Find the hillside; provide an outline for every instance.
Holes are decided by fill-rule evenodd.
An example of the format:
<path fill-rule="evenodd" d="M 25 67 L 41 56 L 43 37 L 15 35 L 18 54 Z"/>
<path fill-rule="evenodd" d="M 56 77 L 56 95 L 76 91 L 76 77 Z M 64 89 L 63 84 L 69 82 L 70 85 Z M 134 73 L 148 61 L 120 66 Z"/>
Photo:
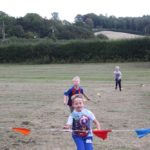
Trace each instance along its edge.
<path fill-rule="evenodd" d="M 96 36 L 100 34 L 104 34 L 105 35 L 110 39 L 115 39 L 113 40 L 120 39 L 128 39 L 139 38 L 144 37 L 144 36 L 133 34 L 120 32 L 108 31 L 99 31 L 101 32 L 96 32 L 94 33 Z"/>

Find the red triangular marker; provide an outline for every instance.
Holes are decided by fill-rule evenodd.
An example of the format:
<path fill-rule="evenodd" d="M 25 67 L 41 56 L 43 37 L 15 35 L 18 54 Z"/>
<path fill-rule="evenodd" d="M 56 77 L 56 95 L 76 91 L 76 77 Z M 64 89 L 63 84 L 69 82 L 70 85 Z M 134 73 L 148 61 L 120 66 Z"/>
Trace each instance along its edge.
<path fill-rule="evenodd" d="M 100 138 L 104 140 L 107 139 L 108 135 L 108 132 L 112 132 L 112 130 L 93 130 L 93 134 Z"/>
<path fill-rule="evenodd" d="M 31 131 L 32 130 L 30 130 L 26 128 L 12 128 L 13 131 L 18 132 L 24 135 L 29 135 Z"/>

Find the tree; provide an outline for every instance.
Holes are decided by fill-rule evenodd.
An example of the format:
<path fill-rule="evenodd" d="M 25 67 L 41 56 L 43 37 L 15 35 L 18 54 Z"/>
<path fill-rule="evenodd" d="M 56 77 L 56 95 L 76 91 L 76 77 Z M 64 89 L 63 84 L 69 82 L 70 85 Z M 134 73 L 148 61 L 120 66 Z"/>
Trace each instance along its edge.
<path fill-rule="evenodd" d="M 94 24 L 92 19 L 91 18 L 87 18 L 85 21 L 86 24 L 91 30 L 94 26 Z"/>
<path fill-rule="evenodd" d="M 53 12 L 52 14 L 51 12 L 52 18 L 51 19 L 56 21 L 57 19 L 57 21 L 60 20 L 59 17 L 59 13 L 57 12 Z"/>
<path fill-rule="evenodd" d="M 0 12 L 0 27 L 1 31 L 0 35 L 3 39 L 4 40 L 5 40 L 5 36 L 9 37 L 8 31 L 10 27 L 15 25 L 16 21 L 14 17 L 11 17 L 5 13 L 1 11 Z"/>
<path fill-rule="evenodd" d="M 33 13 L 30 13 L 26 14 L 22 19 L 21 17 L 18 21 L 18 24 L 22 25 L 24 30 L 27 32 L 32 32 L 34 33 L 35 31 L 40 38 L 42 35 L 42 33 L 44 29 L 44 21 L 43 21 L 44 19 L 40 16 L 37 14 Z"/>
<path fill-rule="evenodd" d="M 12 27 L 8 29 L 7 33 L 10 37 L 13 36 L 20 37 L 24 37 L 24 33 L 25 35 L 23 27 L 20 25 L 14 25 L 16 26 L 12 26 Z"/>

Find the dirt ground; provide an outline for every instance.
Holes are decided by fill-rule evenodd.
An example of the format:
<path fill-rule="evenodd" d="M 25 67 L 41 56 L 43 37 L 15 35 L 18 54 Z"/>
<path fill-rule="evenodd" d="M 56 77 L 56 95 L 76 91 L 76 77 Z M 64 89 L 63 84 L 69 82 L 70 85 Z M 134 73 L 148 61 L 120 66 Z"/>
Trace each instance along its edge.
<path fill-rule="evenodd" d="M 0 87 L 0 150 L 75 150 L 75 145 L 71 138 L 71 133 L 57 131 L 59 132 L 50 131 L 50 129 L 61 129 L 65 123 L 69 114 L 69 108 L 63 105 L 63 94 L 64 90 L 69 88 L 71 83 L 70 78 L 67 80 L 53 80 L 45 82 L 37 82 L 39 81 L 29 82 L 9 81 L 2 81 L 1 78 Z M 83 80 L 82 84 L 86 92 L 92 100 L 91 102 L 85 102 L 85 106 L 92 111 L 100 122 L 103 129 L 110 129 L 115 130 L 110 133 L 108 139 L 104 141 L 94 136 L 94 146 L 95 150 L 150 150 L 150 135 L 140 139 L 136 135 L 135 131 L 120 131 L 123 130 L 134 130 L 138 128 L 150 128 L 150 82 L 143 82 L 139 81 L 135 82 L 129 81 L 131 82 L 122 81 L 123 89 L 121 92 L 114 89 L 114 82 L 105 83 L 99 81 Z M 11 127 L 23 127 L 31 129 L 31 135 L 25 136 L 11 131 Z"/>

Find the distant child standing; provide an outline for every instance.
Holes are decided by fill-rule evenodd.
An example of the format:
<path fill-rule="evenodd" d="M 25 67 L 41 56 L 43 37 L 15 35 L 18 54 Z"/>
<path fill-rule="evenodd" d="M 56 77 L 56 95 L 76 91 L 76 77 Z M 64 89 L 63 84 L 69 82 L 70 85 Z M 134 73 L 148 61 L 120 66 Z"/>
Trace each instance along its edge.
<path fill-rule="evenodd" d="M 121 91 L 122 90 L 121 87 L 121 82 L 122 74 L 120 70 L 120 67 L 118 66 L 116 66 L 114 72 L 115 84 L 115 88 L 116 90 L 119 84 L 119 90 Z"/>
<path fill-rule="evenodd" d="M 64 92 L 64 103 L 65 105 L 69 105 L 71 113 L 73 110 L 71 98 L 73 95 L 78 94 L 83 94 L 86 99 L 89 100 L 90 100 L 86 94 L 84 92 L 82 87 L 80 87 L 80 77 L 79 76 L 75 76 L 72 80 L 73 81 L 73 85 L 68 91 Z"/>
<path fill-rule="evenodd" d="M 92 123 L 94 123 L 95 124 L 97 129 L 100 130 L 100 124 L 95 117 L 93 113 L 89 110 L 85 108 L 84 109 L 83 95 L 79 94 L 76 94 L 72 96 L 72 105 L 74 109 L 74 110 L 70 115 L 68 118 L 67 124 L 64 127 L 64 129 L 71 129 L 72 127 L 72 137 L 76 145 L 77 149 L 78 150 L 93 150 L 93 140 L 92 127 Z"/>

